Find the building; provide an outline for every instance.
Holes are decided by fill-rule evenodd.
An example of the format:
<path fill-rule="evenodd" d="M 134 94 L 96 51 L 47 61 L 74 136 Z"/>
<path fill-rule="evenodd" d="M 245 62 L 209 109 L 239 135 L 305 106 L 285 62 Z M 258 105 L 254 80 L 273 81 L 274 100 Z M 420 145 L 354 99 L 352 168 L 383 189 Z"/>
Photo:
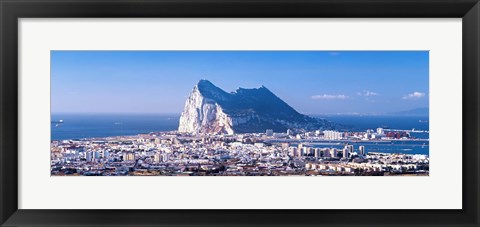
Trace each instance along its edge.
<path fill-rule="evenodd" d="M 360 155 L 364 156 L 365 154 L 365 147 L 363 146 L 359 146 L 359 155 Z"/>
<path fill-rule="evenodd" d="M 103 158 L 108 159 L 109 157 L 109 151 L 105 150 L 101 150 L 100 153 L 100 158 Z"/>
<path fill-rule="evenodd" d="M 324 137 L 325 139 L 338 140 L 343 138 L 343 134 L 341 132 L 335 131 L 327 130 L 322 133 L 324 133 Z"/>
<path fill-rule="evenodd" d="M 254 146 L 259 148 L 263 148 L 264 147 L 264 143 L 258 142 L 254 143 Z"/>
<path fill-rule="evenodd" d="M 169 153 L 165 153 L 161 155 L 163 156 L 162 157 L 161 161 L 166 162 L 168 161 L 170 157 Z"/>
<path fill-rule="evenodd" d="M 346 146 L 348 154 L 353 154 L 354 150 L 354 146 L 352 145 L 348 145 Z"/>
<path fill-rule="evenodd" d="M 127 152 L 123 153 L 123 161 L 135 161 L 135 154 L 132 152 Z"/>
<path fill-rule="evenodd" d="M 298 150 L 303 149 L 303 144 L 299 143 L 298 146 L 297 150 L 298 149 L 300 149 Z"/>
<path fill-rule="evenodd" d="M 323 152 L 322 157 L 331 157 L 330 149 L 326 148 L 328 149 L 323 150 L 323 151 L 322 154 Z"/>
<path fill-rule="evenodd" d="M 311 153 L 310 154 L 311 150 L 311 147 L 304 147 L 303 149 L 303 153 L 305 156 L 309 156 Z"/>
<path fill-rule="evenodd" d="M 154 162 L 158 163 L 162 161 L 161 160 L 162 158 L 160 153 L 158 152 L 154 154 Z"/>
<path fill-rule="evenodd" d="M 273 136 L 273 130 L 271 129 L 267 129 L 266 132 L 266 136 Z"/>
<path fill-rule="evenodd" d="M 293 131 L 291 129 L 287 129 L 287 135 L 289 136 L 293 135 Z"/>
<path fill-rule="evenodd" d="M 161 142 L 162 142 L 160 138 L 155 138 L 154 140 L 154 144 L 161 144 Z"/>
<path fill-rule="evenodd" d="M 343 156 L 341 157 L 345 158 L 348 158 L 349 153 L 349 149 L 346 147 L 344 147 L 343 152 Z"/>
<path fill-rule="evenodd" d="M 296 153 L 297 148 L 295 147 L 289 147 L 288 150 L 289 148 L 289 153 L 291 157 L 294 157 Z"/>
<path fill-rule="evenodd" d="M 285 133 L 272 133 L 272 136 L 276 138 L 282 138 L 287 137 L 287 134 Z"/>
<path fill-rule="evenodd" d="M 330 153 L 332 158 L 337 157 L 337 152 L 336 148 L 332 148 L 331 150 L 330 148 Z"/>
<path fill-rule="evenodd" d="M 89 151 L 85 153 L 85 158 L 87 162 L 93 162 L 94 160 L 94 156 L 93 152 Z"/>
<path fill-rule="evenodd" d="M 376 132 L 377 130 L 377 134 L 384 134 L 384 129 L 382 128 L 377 128 Z"/>

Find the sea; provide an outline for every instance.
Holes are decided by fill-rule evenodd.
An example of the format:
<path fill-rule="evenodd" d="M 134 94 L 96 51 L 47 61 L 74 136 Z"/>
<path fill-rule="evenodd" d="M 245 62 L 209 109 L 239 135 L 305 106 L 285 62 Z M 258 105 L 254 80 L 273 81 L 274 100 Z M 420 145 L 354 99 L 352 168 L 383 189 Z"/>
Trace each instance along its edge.
<path fill-rule="evenodd" d="M 51 139 L 54 140 L 80 139 L 87 138 L 98 138 L 112 136 L 122 136 L 142 134 L 152 132 L 177 130 L 180 116 L 179 114 L 70 114 L 51 114 Z"/>
<path fill-rule="evenodd" d="M 91 138 L 99 138 L 111 136 L 121 136 L 142 134 L 153 132 L 177 130 L 180 116 L 180 114 L 86 114 L 59 113 L 51 115 L 51 140 L 61 140 Z M 364 131 L 368 129 L 384 128 L 389 129 L 410 130 L 410 135 L 423 140 L 419 141 L 407 141 L 379 142 L 375 143 L 360 141 L 353 144 L 356 149 L 361 145 L 365 146 L 366 150 L 372 152 L 398 153 L 415 154 L 429 154 L 429 147 L 428 136 L 429 127 L 428 116 L 423 117 L 415 116 L 383 116 L 361 115 L 322 115 L 313 117 L 323 118 L 328 120 L 351 128 L 355 131 Z M 341 142 L 333 141 L 329 143 L 311 143 L 316 147 L 329 147 L 340 148 L 345 145 Z"/>

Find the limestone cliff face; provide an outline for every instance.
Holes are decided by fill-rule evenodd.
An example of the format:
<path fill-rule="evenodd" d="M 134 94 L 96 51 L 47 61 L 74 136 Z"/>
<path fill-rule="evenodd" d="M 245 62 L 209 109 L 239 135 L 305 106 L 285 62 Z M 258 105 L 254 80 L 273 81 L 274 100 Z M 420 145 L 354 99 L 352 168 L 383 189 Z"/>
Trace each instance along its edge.
<path fill-rule="evenodd" d="M 221 106 L 213 100 L 203 96 L 199 90 L 199 85 L 196 84 L 185 104 L 184 110 L 181 115 L 179 126 L 179 132 L 200 133 L 222 133 L 233 134 L 234 132 L 232 128 L 232 119 L 228 115 L 224 113 Z"/>
<path fill-rule="evenodd" d="M 217 87 L 207 80 L 201 80 L 193 89 L 185 103 L 184 110 L 181 114 L 178 131 L 197 134 L 200 133 L 224 133 L 228 134 L 252 132 L 265 132 L 266 129 L 272 129 L 276 132 L 284 132 L 288 129 L 296 129 L 300 128 L 307 129 L 319 129 L 329 124 L 326 121 L 312 118 L 299 113 L 263 86 L 259 88 L 249 89 L 238 88 L 235 92 L 228 93 Z"/>

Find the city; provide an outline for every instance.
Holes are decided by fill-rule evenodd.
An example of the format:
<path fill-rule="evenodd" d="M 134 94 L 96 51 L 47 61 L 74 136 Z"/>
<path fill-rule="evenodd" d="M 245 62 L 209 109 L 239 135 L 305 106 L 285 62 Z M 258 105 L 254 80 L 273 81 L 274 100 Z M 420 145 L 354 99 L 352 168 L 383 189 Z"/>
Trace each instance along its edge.
<path fill-rule="evenodd" d="M 191 51 L 52 51 L 50 158 L 51 176 L 429 176 L 429 51 L 313 51 L 249 50 L 211 51 L 207 50 Z"/>
<path fill-rule="evenodd" d="M 330 130 L 319 130 L 306 132 L 289 130 L 283 133 L 275 133 L 270 128 L 263 133 L 223 134 L 202 134 L 182 133 L 177 131 L 148 133 L 134 136 L 118 136 L 114 137 L 51 141 L 51 176 L 388 176 L 402 175 L 429 176 L 429 156 L 424 154 L 405 154 L 399 151 L 393 152 L 369 151 L 368 147 L 380 144 L 387 147 L 410 142 L 416 142 L 412 146 L 428 146 L 428 139 L 415 138 L 409 134 L 416 130 L 394 130 L 379 128 L 362 132 L 342 132 Z"/>

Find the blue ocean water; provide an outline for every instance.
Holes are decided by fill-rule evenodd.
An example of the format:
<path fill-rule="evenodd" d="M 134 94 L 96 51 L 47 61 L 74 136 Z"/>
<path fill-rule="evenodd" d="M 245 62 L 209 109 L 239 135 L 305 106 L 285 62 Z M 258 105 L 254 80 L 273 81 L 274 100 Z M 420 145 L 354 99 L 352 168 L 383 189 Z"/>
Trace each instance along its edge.
<path fill-rule="evenodd" d="M 52 114 L 51 119 L 51 139 L 55 140 L 93 138 L 112 136 L 133 135 L 152 132 L 176 130 L 178 128 L 179 118 L 179 114 Z M 57 122 L 63 119 L 63 123 L 59 123 Z"/>
<path fill-rule="evenodd" d="M 177 130 L 179 121 L 179 114 L 77 114 L 52 114 L 51 133 L 51 140 L 57 140 L 70 139 L 93 138 L 112 136 L 129 135 L 133 135 L 152 132 Z M 374 129 L 381 127 L 393 129 L 416 130 L 429 131 L 428 117 L 394 116 L 352 116 L 334 115 L 332 116 L 320 116 L 323 118 L 344 125 L 352 127 L 353 130 L 363 131 L 369 129 Z M 411 135 L 420 138 L 428 138 L 428 133 L 411 133 Z M 61 119 L 64 123 L 58 123 Z"/>
<path fill-rule="evenodd" d="M 133 135 L 152 132 L 177 130 L 179 121 L 179 114 L 133 114 L 129 115 L 123 114 L 52 114 L 51 135 L 51 140 L 77 139 L 88 138 L 97 138 L 110 136 Z M 351 127 L 355 130 L 361 131 L 383 127 L 393 129 L 399 129 L 410 130 L 414 128 L 417 130 L 428 131 L 429 129 L 428 117 L 394 116 L 342 116 L 334 115 L 332 116 L 320 116 L 323 118 L 343 125 L 347 125 Z M 356 151 L 360 145 L 364 145 L 367 152 L 402 153 L 409 154 L 429 154 L 429 141 L 402 141 L 374 142 L 358 141 L 353 144 Z M 315 147 L 325 147 L 341 149 L 344 145 L 344 142 L 336 141 L 332 141 L 327 143 L 311 143 Z M 411 135 L 417 138 L 421 138 L 428 139 L 428 133 L 418 133 L 412 132 Z M 58 123 L 61 119 L 64 123 Z"/>

